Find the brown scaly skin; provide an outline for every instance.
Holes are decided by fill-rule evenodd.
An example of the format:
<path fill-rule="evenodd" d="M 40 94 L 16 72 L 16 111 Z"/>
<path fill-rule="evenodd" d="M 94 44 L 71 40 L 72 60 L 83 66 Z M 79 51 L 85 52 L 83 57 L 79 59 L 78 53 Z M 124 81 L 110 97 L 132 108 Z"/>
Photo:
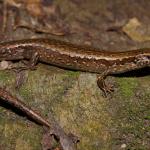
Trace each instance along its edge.
<path fill-rule="evenodd" d="M 30 59 L 28 68 L 33 68 L 38 61 L 47 63 L 48 64 L 68 69 L 92 72 L 100 74 L 97 81 L 98 85 L 105 95 L 113 90 L 105 85 L 104 79 L 109 75 L 113 74 L 117 74 L 150 66 L 150 50 L 149 48 L 133 50 L 121 52 L 109 51 L 105 51 L 86 46 L 81 46 L 65 42 L 52 39 L 23 39 L 25 40 L 12 41 L 8 42 L 0 43 L 0 60 L 15 60 Z"/>

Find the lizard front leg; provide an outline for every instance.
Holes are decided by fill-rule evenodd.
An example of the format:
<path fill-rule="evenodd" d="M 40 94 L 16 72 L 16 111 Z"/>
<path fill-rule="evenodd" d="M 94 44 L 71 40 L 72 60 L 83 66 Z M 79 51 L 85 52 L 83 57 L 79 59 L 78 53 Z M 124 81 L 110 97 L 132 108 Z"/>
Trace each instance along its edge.
<path fill-rule="evenodd" d="M 33 70 L 37 67 L 35 67 L 38 61 L 39 57 L 39 56 L 38 52 L 33 52 L 33 55 L 32 53 L 31 57 L 27 63 L 24 62 L 25 66 L 23 67 L 18 68 L 18 69 L 23 70 L 27 70 L 28 69 Z"/>

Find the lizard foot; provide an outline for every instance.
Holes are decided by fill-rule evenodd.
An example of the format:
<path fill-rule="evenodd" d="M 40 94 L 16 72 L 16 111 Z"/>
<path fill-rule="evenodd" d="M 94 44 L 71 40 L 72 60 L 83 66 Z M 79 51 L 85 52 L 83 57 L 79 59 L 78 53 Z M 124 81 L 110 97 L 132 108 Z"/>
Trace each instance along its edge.
<path fill-rule="evenodd" d="M 105 97 L 109 96 L 107 95 L 113 92 L 114 90 L 114 86 L 110 84 L 108 85 L 107 86 L 104 80 L 104 78 L 98 77 L 97 83 L 98 87 L 103 91 L 104 98 Z"/>

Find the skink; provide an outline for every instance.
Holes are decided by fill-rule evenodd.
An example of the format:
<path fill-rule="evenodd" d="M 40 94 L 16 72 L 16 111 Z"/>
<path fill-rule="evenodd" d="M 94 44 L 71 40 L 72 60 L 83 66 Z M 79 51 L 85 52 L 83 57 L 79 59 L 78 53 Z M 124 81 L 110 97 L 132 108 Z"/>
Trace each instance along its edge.
<path fill-rule="evenodd" d="M 32 68 L 39 62 L 43 62 L 52 65 L 68 69 L 75 70 L 98 73 L 99 75 L 97 82 L 100 88 L 105 94 L 110 93 L 112 89 L 105 84 L 105 78 L 109 75 L 123 73 L 128 71 L 150 66 L 150 48 L 148 48 L 126 51 L 106 51 L 94 48 L 87 46 L 81 46 L 57 40 L 51 39 L 23 39 L 25 40 L 20 40 L 0 43 L 0 60 L 20 60 L 25 59 L 29 60 L 29 64 L 28 68 Z"/>

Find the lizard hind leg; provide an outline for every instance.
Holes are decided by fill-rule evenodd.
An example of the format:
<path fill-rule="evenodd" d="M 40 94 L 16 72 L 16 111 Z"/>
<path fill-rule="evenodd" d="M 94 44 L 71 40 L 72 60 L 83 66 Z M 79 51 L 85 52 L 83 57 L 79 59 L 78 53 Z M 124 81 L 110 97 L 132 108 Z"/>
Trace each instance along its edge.
<path fill-rule="evenodd" d="M 98 86 L 102 91 L 105 97 L 108 97 L 106 96 L 114 91 L 113 86 L 114 85 L 109 84 L 109 85 L 105 83 L 105 80 L 108 74 L 108 72 L 103 72 L 102 74 L 97 77 L 97 84 Z"/>

